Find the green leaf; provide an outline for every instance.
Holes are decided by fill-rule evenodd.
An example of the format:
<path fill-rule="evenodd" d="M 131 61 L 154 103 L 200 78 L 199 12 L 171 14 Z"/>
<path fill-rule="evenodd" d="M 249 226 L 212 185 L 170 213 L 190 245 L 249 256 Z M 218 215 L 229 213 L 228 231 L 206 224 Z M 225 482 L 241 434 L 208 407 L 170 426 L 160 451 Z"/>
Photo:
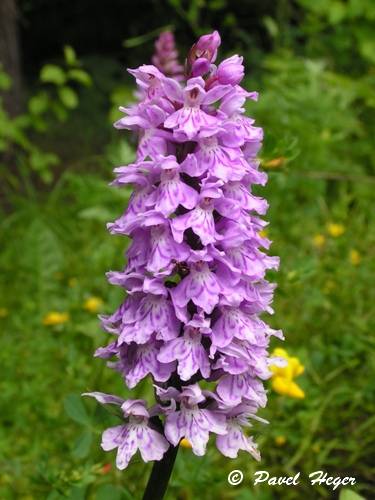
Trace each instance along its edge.
<path fill-rule="evenodd" d="M 367 38 L 360 41 L 359 48 L 361 53 L 364 58 L 368 59 L 371 63 L 375 63 L 375 43 L 373 39 L 371 39 Z"/>
<path fill-rule="evenodd" d="M 80 395 L 76 394 L 69 394 L 64 401 L 64 408 L 67 415 L 75 421 L 83 425 L 90 425 L 91 421 L 89 416 L 83 403 Z"/>
<path fill-rule="evenodd" d="M 46 120 L 43 117 L 43 115 L 32 115 L 33 119 L 32 120 L 32 128 L 38 132 L 45 132 L 48 128 Z"/>
<path fill-rule="evenodd" d="M 58 92 L 60 99 L 65 106 L 70 109 L 74 109 L 78 104 L 78 97 L 75 91 L 70 88 L 70 87 L 65 86 L 58 89 Z"/>
<path fill-rule="evenodd" d="M 57 490 L 52 490 L 48 495 L 46 498 L 46 500 L 60 500 L 64 498 Z"/>
<path fill-rule="evenodd" d="M 85 71 L 81 69 L 77 68 L 73 68 L 68 71 L 68 77 L 73 80 L 86 86 L 90 86 L 92 82 L 92 80 L 89 74 Z"/>
<path fill-rule="evenodd" d="M 70 491 L 67 498 L 70 500 L 85 500 L 86 495 L 86 491 L 87 487 L 85 486 L 74 486 Z"/>
<path fill-rule="evenodd" d="M 77 62 L 77 57 L 74 49 L 69 45 L 65 45 L 64 48 L 64 57 L 67 64 L 67 65 L 72 66 L 76 65 L 78 61 Z"/>
<path fill-rule="evenodd" d="M 340 491 L 339 500 L 364 500 L 366 499 L 354 491 L 346 488 L 345 488 Z"/>
<path fill-rule="evenodd" d="M 75 458 L 85 458 L 89 453 L 92 442 L 93 435 L 92 434 L 91 430 L 85 430 L 78 438 L 73 449 L 72 453 Z"/>
<path fill-rule="evenodd" d="M 45 184 L 49 184 L 52 182 L 53 178 L 52 172 L 47 170 L 48 171 L 42 171 L 40 174 L 40 176 L 42 180 Z"/>
<path fill-rule="evenodd" d="M 104 484 L 99 487 L 96 492 L 95 499 L 98 500 L 109 500 L 107 499 L 116 500 L 121 500 L 122 496 L 122 490 L 118 487 L 114 486 L 111 484 Z"/>
<path fill-rule="evenodd" d="M 346 16 L 346 6 L 342 3 L 338 1 L 332 1 L 329 4 L 328 16 L 330 23 L 334 25 L 340 23 Z"/>
<path fill-rule="evenodd" d="M 47 83 L 52 83 L 58 85 L 62 85 L 66 82 L 66 77 L 65 73 L 62 68 L 56 65 L 51 64 L 47 64 L 42 67 L 40 74 L 40 78 L 42 82 Z"/>
<path fill-rule="evenodd" d="M 68 112 L 66 108 L 58 101 L 56 100 L 51 103 L 51 109 L 56 117 L 59 121 L 64 122 L 68 117 Z"/>
<path fill-rule="evenodd" d="M 113 217 L 113 214 L 108 208 L 99 206 L 91 206 L 93 207 L 88 207 L 82 210 L 78 213 L 78 216 L 83 219 L 90 220 L 98 221 L 101 222 L 105 222 L 109 220 Z"/>
<path fill-rule="evenodd" d="M 276 22 L 273 18 L 269 16 L 265 16 L 263 19 L 263 23 L 268 32 L 272 38 L 276 38 L 278 36 L 279 32 L 279 28 Z"/>
<path fill-rule="evenodd" d="M 30 98 L 28 105 L 29 110 L 32 114 L 39 115 L 43 113 L 47 110 L 49 102 L 48 94 L 45 92 L 41 92 Z"/>
<path fill-rule="evenodd" d="M 58 156 L 53 153 L 46 152 L 36 148 L 31 151 L 29 158 L 30 163 L 30 167 L 35 171 L 41 172 L 46 171 L 52 166 L 57 165 L 59 162 Z"/>

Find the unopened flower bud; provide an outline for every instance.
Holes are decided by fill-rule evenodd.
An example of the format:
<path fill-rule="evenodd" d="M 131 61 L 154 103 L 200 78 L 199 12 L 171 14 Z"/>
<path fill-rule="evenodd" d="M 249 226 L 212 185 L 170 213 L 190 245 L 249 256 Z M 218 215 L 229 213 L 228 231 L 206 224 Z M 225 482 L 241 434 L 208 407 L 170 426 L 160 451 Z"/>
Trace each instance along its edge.
<path fill-rule="evenodd" d="M 203 58 L 199 58 L 192 64 L 191 71 L 191 76 L 194 77 L 201 76 L 205 74 L 209 71 L 210 67 L 210 63 L 207 59 Z"/>
<path fill-rule="evenodd" d="M 203 63 L 199 63 L 198 67 L 200 71 L 205 70 L 204 73 L 199 73 L 199 76 L 202 76 L 203 74 L 208 72 L 211 63 L 215 61 L 217 54 L 217 50 L 220 45 L 221 41 L 220 35 L 216 30 L 214 32 L 208 35 L 204 35 L 200 37 L 198 41 L 192 47 L 189 52 L 187 59 L 187 72 L 189 75 L 193 75 L 193 67 L 194 69 L 194 76 L 198 76 L 197 74 L 197 70 L 194 63 L 201 59 L 205 59 L 209 64 L 203 65 Z"/>
<path fill-rule="evenodd" d="M 234 55 L 220 63 L 217 69 L 216 75 L 219 83 L 222 84 L 227 84 L 236 85 L 243 79 L 244 75 L 244 67 L 242 63 L 243 58 L 237 55 Z"/>
<path fill-rule="evenodd" d="M 193 47 L 195 47 L 195 57 L 198 58 L 203 57 L 207 59 L 211 62 L 214 62 L 217 56 L 217 50 L 221 43 L 221 39 L 219 34 L 216 30 L 212 34 L 206 35 L 201 36 Z"/>

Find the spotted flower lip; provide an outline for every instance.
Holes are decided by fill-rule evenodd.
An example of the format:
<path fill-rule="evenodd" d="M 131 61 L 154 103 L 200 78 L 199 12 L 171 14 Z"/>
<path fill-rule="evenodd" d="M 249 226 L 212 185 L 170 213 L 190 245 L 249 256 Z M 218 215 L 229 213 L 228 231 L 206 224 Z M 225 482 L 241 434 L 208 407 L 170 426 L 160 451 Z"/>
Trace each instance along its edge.
<path fill-rule="evenodd" d="M 130 129 L 139 138 L 135 160 L 129 165 L 116 167 L 113 188 L 132 188 L 132 194 L 123 213 L 107 226 L 110 233 L 131 237 L 123 267 L 107 273 L 108 282 L 126 291 L 126 297 L 113 314 L 100 316 L 102 329 L 111 336 L 107 346 L 96 348 L 95 355 L 119 373 L 128 389 L 132 389 L 148 377 L 152 379 L 157 403 L 149 409 L 143 400 L 128 400 L 98 392 L 88 393 L 100 403 L 117 405 L 123 422 L 103 432 L 102 445 L 104 450 L 117 449 L 116 467 L 124 469 L 139 449 L 143 461 L 161 460 L 168 448 L 178 446 L 181 440 L 189 441 L 193 454 L 204 455 L 211 434 L 215 435 L 217 449 L 226 457 L 236 458 L 241 450 L 249 453 L 256 460 L 260 459 L 259 451 L 252 437 L 248 435 L 249 421 L 265 422 L 256 412 L 267 405 L 267 394 L 263 382 L 271 377 L 272 387 L 279 392 L 294 392 L 294 397 L 302 397 L 293 379 L 299 368 L 294 360 L 286 372 L 280 363 L 281 356 L 269 357 L 268 348 L 272 336 L 283 339 L 281 331 L 271 329 L 260 315 L 273 313 L 272 302 L 275 285 L 267 281 L 267 270 L 278 268 L 279 258 L 265 254 L 271 243 L 262 232 L 267 224 L 262 218 L 267 212 L 267 201 L 251 192 L 254 185 L 264 185 L 268 180 L 256 156 L 261 146 L 264 133 L 244 111 L 247 99 L 257 100 L 258 95 L 239 86 L 244 74 L 243 57 L 236 55 L 214 65 L 221 40 L 217 31 L 200 37 L 189 52 L 185 66 L 186 80 L 182 78 L 172 34 L 162 34 L 157 42 L 153 63 L 129 70 L 138 85 L 138 102 L 121 110 L 125 115 L 114 124 L 117 129 Z M 203 390 L 200 381 L 211 382 L 212 391 Z"/>
<path fill-rule="evenodd" d="M 195 207 L 199 196 L 197 191 L 182 181 L 179 173 L 180 167 L 174 156 L 169 156 L 162 159 L 160 166 L 161 170 L 159 186 L 155 189 L 148 199 L 147 205 L 153 206 L 156 211 L 167 217 L 176 211 L 177 207 L 181 205 L 185 208 L 190 210 Z"/>
<path fill-rule="evenodd" d="M 187 140 L 192 140 L 202 127 L 216 126 L 219 122 L 218 118 L 204 111 L 201 107 L 215 103 L 231 90 L 231 85 L 219 85 L 212 89 L 206 92 L 204 79 L 200 77 L 196 77 L 188 80 L 185 89 L 182 89 L 174 79 L 167 79 L 162 83 L 167 96 L 175 102 L 182 104 L 182 107 L 169 116 L 164 122 L 164 126 L 168 129 L 173 129 L 174 135 L 180 138 L 185 136 Z"/>
<path fill-rule="evenodd" d="M 184 330 L 183 336 L 166 343 L 161 349 L 157 357 L 162 363 L 170 363 L 177 360 L 177 372 L 183 382 L 189 380 L 199 370 L 204 378 L 208 378 L 211 371 L 209 357 L 201 342 L 202 340 L 202 333 L 199 328 L 195 328 L 187 325 Z"/>
<path fill-rule="evenodd" d="M 156 460 L 160 460 L 170 445 L 163 435 L 149 426 L 150 413 L 146 408 L 146 403 L 142 400 L 128 400 L 121 403 L 121 399 L 114 396 L 108 395 L 101 393 L 85 393 L 84 395 L 93 397 L 103 404 L 120 404 L 125 418 L 127 418 L 127 423 L 109 428 L 103 432 L 101 445 L 104 451 L 109 451 L 117 448 L 116 467 L 121 470 L 127 467 L 132 456 L 139 450 L 143 460 L 146 462 Z"/>
<path fill-rule="evenodd" d="M 213 408 L 200 408 L 198 405 L 207 401 L 206 395 L 197 384 L 185 386 L 181 391 L 174 390 L 172 392 L 174 400 L 180 402 L 180 409 L 167 414 L 165 426 L 165 434 L 169 442 L 175 446 L 179 443 L 180 439 L 185 438 L 191 443 L 193 452 L 199 456 L 204 455 L 209 437 L 210 432 L 217 434 L 227 434 L 226 417 Z M 166 391 L 159 395 L 166 400 L 171 395 L 171 391 Z"/>
<path fill-rule="evenodd" d="M 234 418 L 228 419 L 227 428 L 227 433 L 224 435 L 219 435 L 216 440 L 216 446 L 223 455 L 229 458 L 237 458 L 239 450 L 244 450 L 251 454 L 255 460 L 260 461 L 260 454 L 257 446 L 252 437 L 249 437 L 244 434 L 241 420 Z"/>

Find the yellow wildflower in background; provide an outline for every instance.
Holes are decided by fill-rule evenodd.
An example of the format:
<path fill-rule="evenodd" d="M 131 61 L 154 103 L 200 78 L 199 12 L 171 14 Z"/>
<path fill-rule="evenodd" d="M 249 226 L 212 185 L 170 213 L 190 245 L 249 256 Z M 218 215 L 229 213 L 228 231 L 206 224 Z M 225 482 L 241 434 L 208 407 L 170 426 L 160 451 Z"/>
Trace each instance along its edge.
<path fill-rule="evenodd" d="M 351 249 L 349 253 L 349 259 L 352 265 L 357 266 L 360 264 L 361 260 L 361 256 L 359 252 L 355 249 Z"/>
<path fill-rule="evenodd" d="M 268 238 L 268 230 L 266 229 L 262 229 L 264 230 L 259 231 L 259 233 L 258 233 L 260 237 L 264 238 Z"/>
<path fill-rule="evenodd" d="M 67 313 L 63 313 L 55 311 L 50 311 L 43 319 L 43 324 L 47 326 L 53 326 L 63 324 L 69 321 L 69 314 Z"/>
<path fill-rule="evenodd" d="M 1 307 L 0 310 L 0 318 L 6 318 L 4 317 L 8 316 L 8 309 L 4 307 Z"/>
<path fill-rule="evenodd" d="M 192 448 L 192 446 L 190 442 L 185 438 L 183 438 L 180 442 L 180 446 L 184 448 Z"/>
<path fill-rule="evenodd" d="M 272 387 L 274 391 L 280 394 L 295 398 L 301 399 L 305 397 L 305 394 L 301 387 L 292 380 L 304 372 L 304 367 L 297 357 L 291 357 L 283 348 L 277 348 L 273 351 L 272 355 L 276 357 L 280 357 L 285 359 L 287 363 L 286 366 L 282 367 L 271 365 L 270 368 L 272 372 Z"/>
<path fill-rule="evenodd" d="M 272 159 L 262 163 L 262 166 L 267 169 L 268 168 L 272 169 L 273 168 L 278 168 L 282 166 L 285 162 L 286 158 L 284 157 L 278 157 L 273 159 Z"/>
<path fill-rule="evenodd" d="M 316 234 L 313 238 L 313 245 L 318 248 L 322 248 L 325 244 L 326 240 L 326 237 L 322 234 Z"/>
<path fill-rule="evenodd" d="M 103 303 L 102 299 L 98 297 L 93 296 L 86 299 L 83 305 L 83 308 L 89 312 L 94 313 L 98 312 Z"/>
<path fill-rule="evenodd" d="M 275 437 L 275 444 L 278 446 L 282 446 L 286 443 L 286 439 L 285 436 L 280 435 Z"/>
<path fill-rule="evenodd" d="M 345 226 L 341 224 L 337 223 L 329 223 L 327 226 L 328 233 L 333 237 L 338 237 L 342 235 L 345 231 Z"/>

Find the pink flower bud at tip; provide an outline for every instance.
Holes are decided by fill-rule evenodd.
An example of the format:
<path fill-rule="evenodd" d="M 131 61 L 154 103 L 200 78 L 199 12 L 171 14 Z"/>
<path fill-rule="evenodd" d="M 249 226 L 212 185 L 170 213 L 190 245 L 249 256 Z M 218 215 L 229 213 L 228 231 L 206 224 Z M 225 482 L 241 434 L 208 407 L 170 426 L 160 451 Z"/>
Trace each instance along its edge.
<path fill-rule="evenodd" d="M 191 69 L 191 76 L 194 77 L 202 76 L 208 72 L 210 68 L 210 63 L 207 59 L 203 58 L 198 58 L 197 60 L 193 62 Z"/>
<path fill-rule="evenodd" d="M 239 55 L 235 55 L 227 59 L 226 59 L 219 64 L 216 75 L 219 83 L 222 84 L 227 84 L 236 85 L 240 83 L 244 76 L 244 67 L 242 63 L 243 57 L 237 56 Z"/>
<path fill-rule="evenodd" d="M 200 59 L 204 59 L 208 61 L 208 63 L 213 63 L 217 56 L 217 50 L 221 43 L 221 39 L 219 34 L 216 30 L 213 33 L 206 35 L 201 36 L 198 40 L 192 47 L 189 52 L 187 59 L 187 73 L 192 76 L 192 68 L 195 62 Z M 205 68 L 201 62 L 202 66 L 199 66 L 201 72 Z M 209 64 L 205 67 L 207 68 L 205 72 L 209 70 L 210 65 Z M 200 73 L 200 77 L 205 73 Z"/>

